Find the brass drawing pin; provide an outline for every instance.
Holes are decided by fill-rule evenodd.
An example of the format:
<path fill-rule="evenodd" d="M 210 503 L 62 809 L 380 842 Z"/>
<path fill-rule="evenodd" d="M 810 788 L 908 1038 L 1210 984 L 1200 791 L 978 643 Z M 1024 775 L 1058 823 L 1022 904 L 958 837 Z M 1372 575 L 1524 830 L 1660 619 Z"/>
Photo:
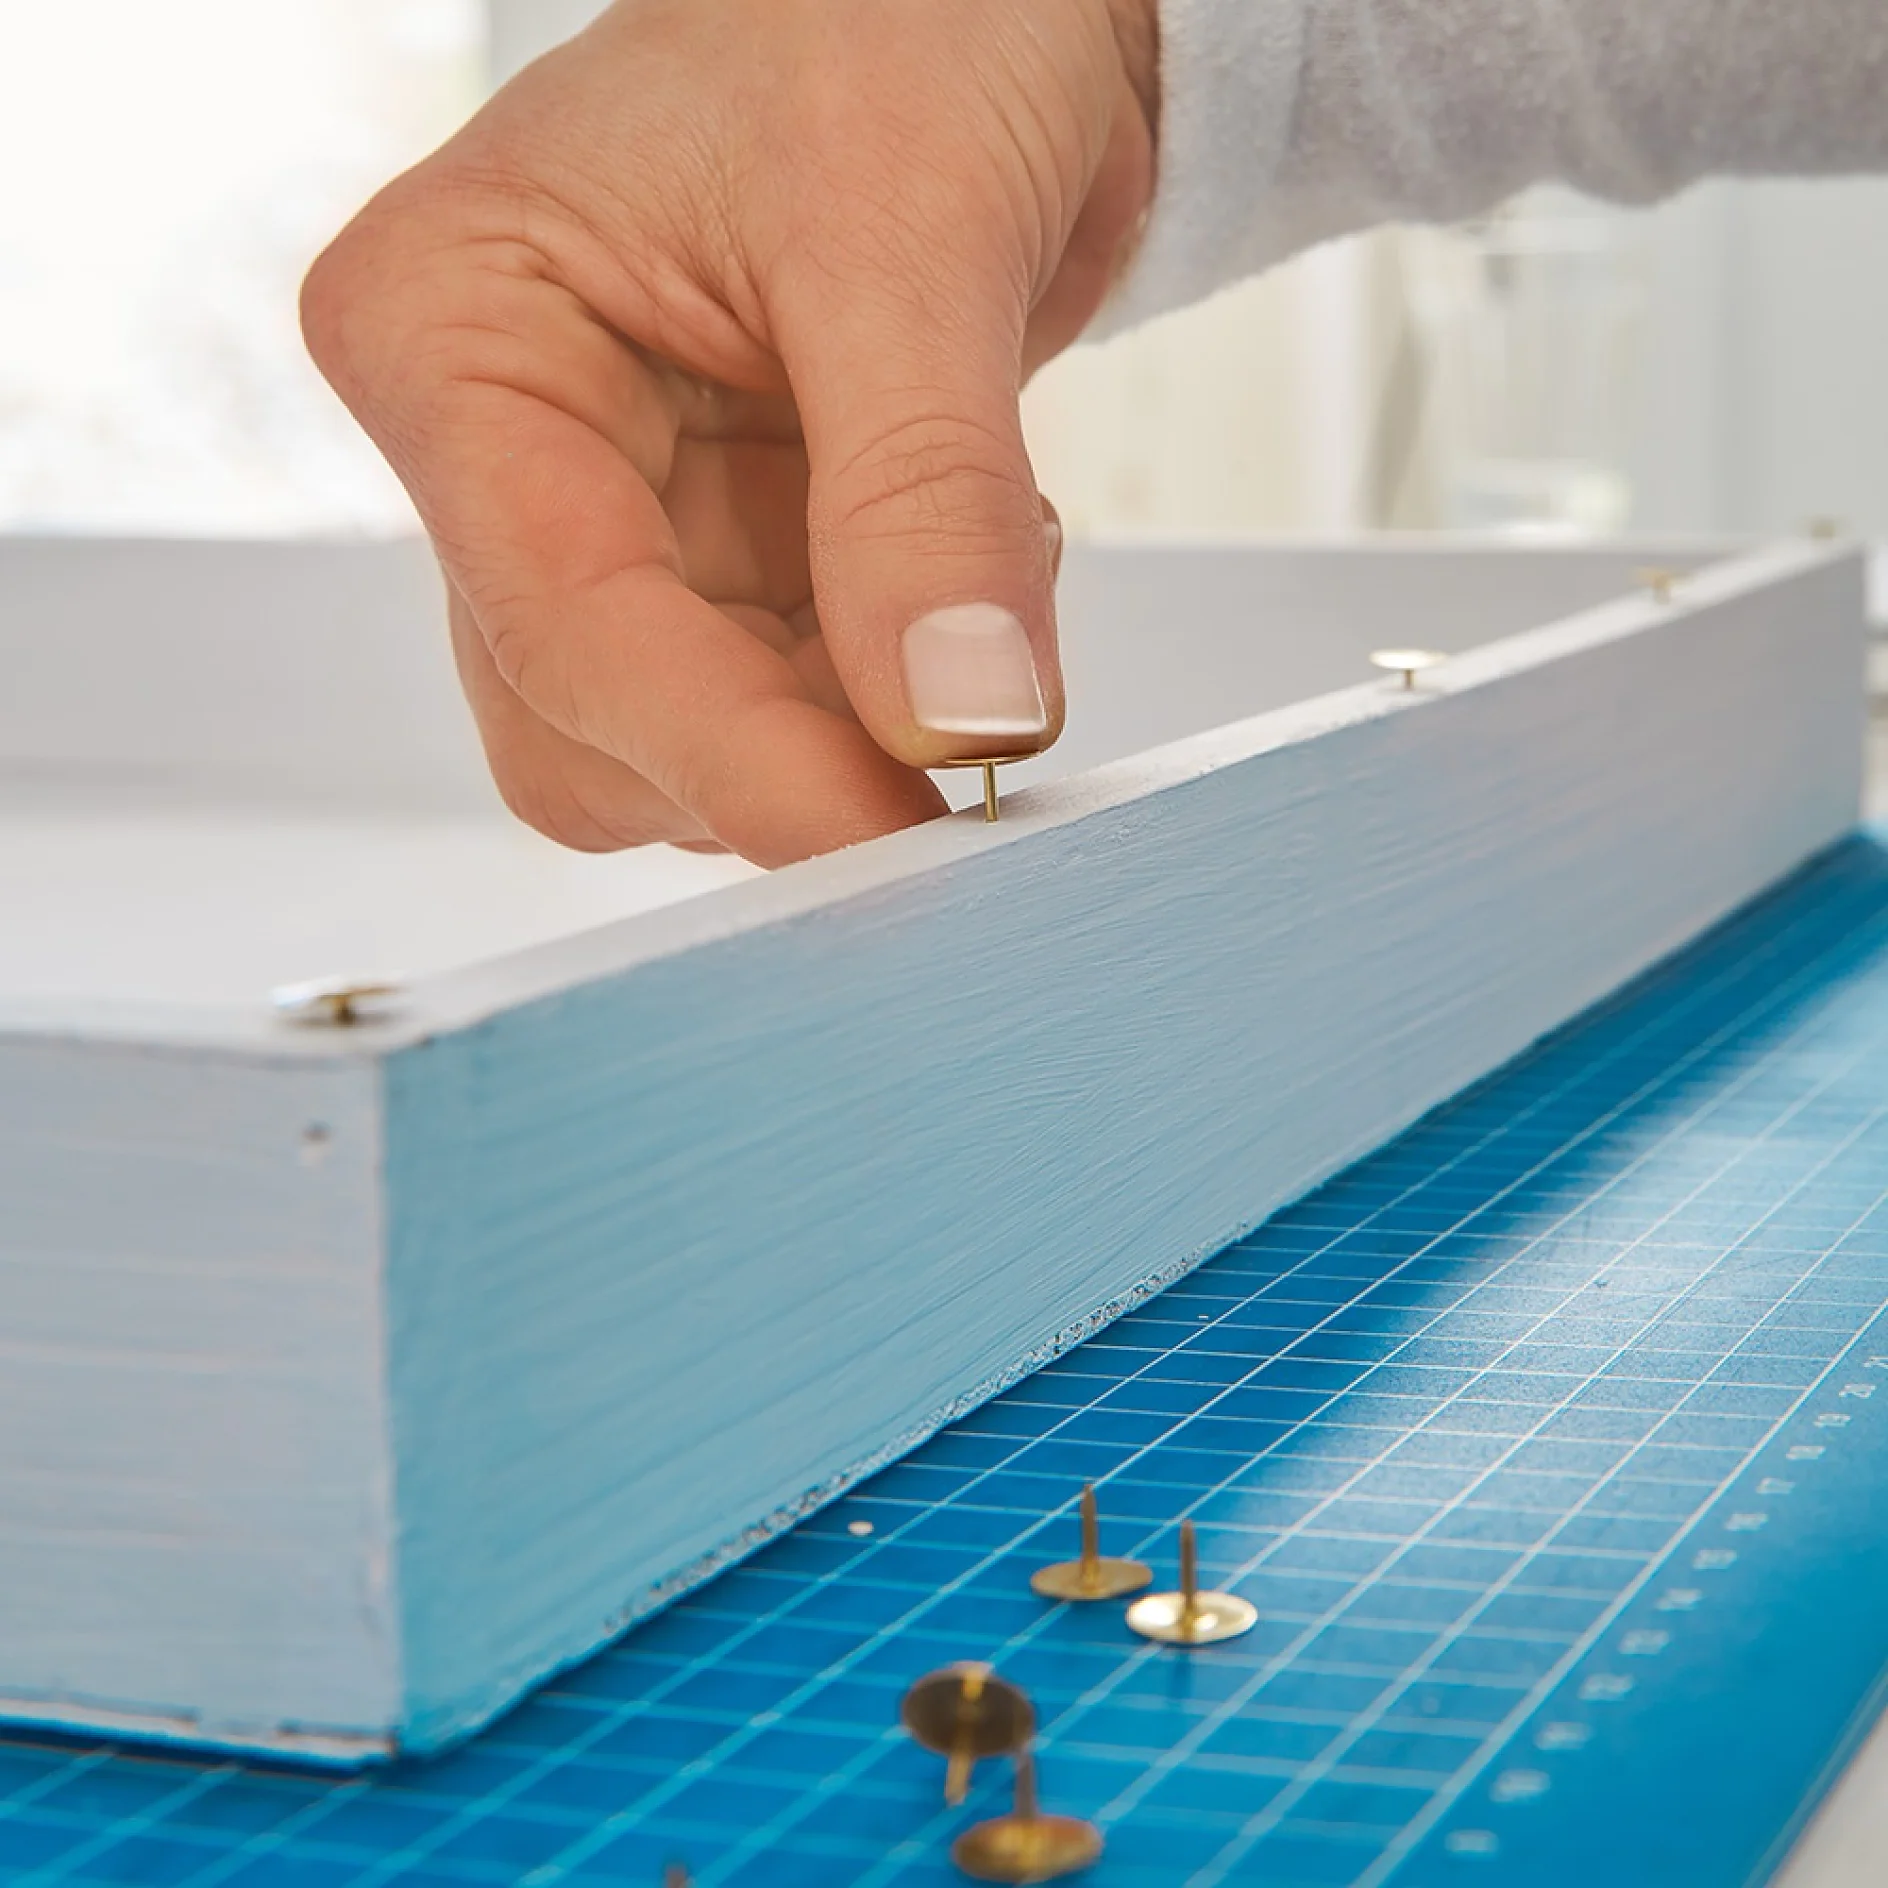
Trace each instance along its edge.
<path fill-rule="evenodd" d="M 276 987 L 271 993 L 272 1005 L 280 1016 L 299 1023 L 344 1027 L 360 1022 L 366 1016 L 376 1014 L 401 993 L 397 983 L 362 978 L 334 977 Z"/>
<path fill-rule="evenodd" d="M 954 1805 L 965 1800 L 976 1761 L 1025 1748 L 1035 1729 L 1033 1706 L 1019 1687 L 997 1676 L 987 1664 L 965 1661 L 922 1676 L 907 1691 L 901 1705 L 901 1722 L 919 1744 L 947 1757 L 945 1800 Z"/>
<path fill-rule="evenodd" d="M 1090 1866 L 1103 1854 L 1103 1838 L 1094 1825 L 1076 1818 L 1043 1814 L 1039 1806 L 1033 1755 L 1026 1747 L 1017 1754 L 1014 1807 L 1009 1814 L 973 1826 L 953 1843 L 952 1859 L 962 1871 L 979 1880 L 1012 1883 L 1029 1883 L 1053 1880 Z"/>
<path fill-rule="evenodd" d="M 1391 648 L 1372 651 L 1368 659 L 1373 666 L 1402 676 L 1404 690 L 1414 690 L 1418 673 L 1443 663 L 1447 659 L 1444 653 L 1436 650 L 1415 648 Z"/>
<path fill-rule="evenodd" d="M 943 761 L 935 764 L 941 769 L 979 768 L 982 772 L 984 816 L 986 823 L 996 823 L 999 817 L 999 803 L 996 771 L 998 767 L 1036 758 L 1035 753 L 1016 753 L 989 757 Z"/>
<path fill-rule="evenodd" d="M 1232 1594 L 1199 1590 L 1197 1578 L 1197 1549 L 1193 1523 L 1187 1519 L 1180 1526 L 1180 1591 L 1149 1595 L 1135 1602 L 1127 1611 L 1127 1625 L 1142 1636 L 1165 1643 L 1189 1646 L 1218 1642 L 1248 1633 L 1257 1624 L 1258 1612 L 1249 1602 Z"/>
<path fill-rule="evenodd" d="M 1081 1550 L 1079 1559 L 1044 1566 L 1031 1575 L 1031 1589 L 1046 1598 L 1071 1601 L 1092 1601 L 1122 1597 L 1152 1584 L 1152 1572 L 1146 1565 L 1131 1559 L 1104 1557 L 1099 1552 L 1098 1506 L 1092 1484 L 1084 1487 L 1081 1499 Z"/>
<path fill-rule="evenodd" d="M 1675 586 L 1679 579 L 1679 573 L 1669 568 L 1655 567 L 1645 567 L 1638 572 L 1639 581 L 1647 588 L 1655 602 L 1665 604 L 1672 601 Z"/>

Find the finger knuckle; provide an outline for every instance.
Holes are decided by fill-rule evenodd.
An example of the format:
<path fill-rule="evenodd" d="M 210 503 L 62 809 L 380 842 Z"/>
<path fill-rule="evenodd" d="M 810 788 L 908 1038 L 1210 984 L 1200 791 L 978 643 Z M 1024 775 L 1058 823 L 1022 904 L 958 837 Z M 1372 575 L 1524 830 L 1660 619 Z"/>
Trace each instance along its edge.
<path fill-rule="evenodd" d="M 300 290 L 299 313 L 303 342 L 318 368 L 350 405 L 374 404 L 444 380 L 452 358 L 436 331 L 462 294 L 462 267 L 458 262 L 464 194 L 403 178 L 390 185 L 335 236 L 307 270 Z"/>
<path fill-rule="evenodd" d="M 375 310 L 387 290 L 387 235 L 377 219 L 364 215 L 348 225 L 316 259 L 304 278 L 300 298 L 300 322 L 306 348 L 325 376 L 344 392 L 362 377 L 368 358 L 368 344 L 375 322 Z"/>
<path fill-rule="evenodd" d="M 941 533 L 959 548 L 967 537 L 1003 543 L 1024 536 L 1041 511 L 1029 476 L 1016 464 L 1013 446 L 991 430 L 941 413 L 905 421 L 839 467 L 828 486 L 822 522 L 851 536 L 880 535 L 921 541 Z"/>

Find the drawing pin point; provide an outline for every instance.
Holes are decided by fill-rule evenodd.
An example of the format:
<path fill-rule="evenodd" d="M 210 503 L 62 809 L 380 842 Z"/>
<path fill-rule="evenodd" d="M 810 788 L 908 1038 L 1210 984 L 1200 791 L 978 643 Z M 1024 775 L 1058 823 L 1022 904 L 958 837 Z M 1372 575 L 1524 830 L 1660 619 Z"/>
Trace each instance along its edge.
<path fill-rule="evenodd" d="M 1417 648 L 1393 648 L 1372 651 L 1368 659 L 1373 666 L 1402 676 L 1404 690 L 1414 690 L 1416 676 L 1423 671 L 1442 663 L 1447 659 L 1443 652 Z"/>
<path fill-rule="evenodd" d="M 951 1849 L 952 1859 L 963 1872 L 979 1880 L 1012 1883 L 1032 1883 L 1056 1879 L 1092 1865 L 1103 1854 L 1103 1838 L 1094 1825 L 1076 1818 L 1043 1814 L 1039 1805 L 1033 1755 L 1026 1747 L 1017 1753 L 1014 1807 L 1009 1814 L 976 1825 L 959 1837 Z"/>
<path fill-rule="evenodd" d="M 1180 1527 L 1180 1591 L 1146 1596 L 1128 1607 L 1127 1624 L 1144 1637 L 1165 1643 L 1189 1646 L 1218 1642 L 1248 1633 L 1258 1622 L 1256 1607 L 1234 1595 L 1197 1588 L 1197 1551 L 1194 1524 L 1188 1519 Z"/>
<path fill-rule="evenodd" d="M 902 1701 L 900 1715 L 905 1728 L 921 1746 L 947 1757 L 945 1800 L 954 1805 L 965 1800 L 976 1761 L 1025 1749 L 1035 1730 L 1034 1708 L 1019 1687 L 997 1676 L 988 1664 L 966 1661 L 931 1672 L 913 1683 Z"/>
<path fill-rule="evenodd" d="M 1094 1488 L 1085 1485 L 1081 1499 L 1081 1550 L 1079 1558 L 1042 1567 L 1032 1574 L 1030 1584 L 1036 1593 L 1050 1599 L 1083 1602 L 1115 1598 L 1134 1593 L 1152 1583 L 1151 1569 L 1136 1560 L 1101 1556 L 1099 1549 L 1098 1511 Z"/>
<path fill-rule="evenodd" d="M 278 1015 L 295 1022 L 332 1027 L 348 1027 L 371 1017 L 401 993 L 397 983 L 361 978 L 333 977 L 279 986 L 271 992 L 271 1002 Z"/>
<path fill-rule="evenodd" d="M 936 762 L 937 768 L 948 769 L 979 768 L 982 774 L 984 819 L 986 823 L 996 823 L 999 817 L 999 803 L 996 768 L 1038 757 L 1033 753 L 1018 753 L 988 757 Z"/>

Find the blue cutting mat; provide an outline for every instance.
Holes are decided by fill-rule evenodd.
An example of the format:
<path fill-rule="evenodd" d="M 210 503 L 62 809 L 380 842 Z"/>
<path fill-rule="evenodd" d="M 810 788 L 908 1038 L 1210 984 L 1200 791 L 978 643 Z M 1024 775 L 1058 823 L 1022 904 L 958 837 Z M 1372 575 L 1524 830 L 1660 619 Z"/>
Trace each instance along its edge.
<path fill-rule="evenodd" d="M 543 1693 L 456 1755 L 348 1781 L 47 1742 L 0 1742 L 0 1877 L 10 1884 L 188 1884 L 188 1888 L 374 1888 L 384 1883 L 654 1884 L 666 1859 L 686 1858 L 699 1884 L 875 1888 L 950 1883 L 949 1838 L 1005 1790 L 1000 1765 L 984 1765 L 969 1812 L 942 1808 L 939 1766 L 893 1728 L 903 1685 L 935 1664 L 988 1656 L 1038 1700 L 1048 1804 L 1100 1820 L 1110 1843 L 1094 1888 L 1470 1883 L 1495 1888 L 1727 1888 L 1763 1877 L 1800 1812 L 1871 1717 L 1888 1649 L 1888 1287 L 1888 853 L 1860 839 L 1124 1320 Z M 1074 1550 L 1073 1500 L 1086 1477 L 1100 1484 L 1106 1544 L 1172 1570 L 1176 1521 L 1197 1519 L 1206 1573 L 1262 1609 L 1250 1638 L 1190 1654 L 1148 1647 L 1125 1631 L 1119 1607 L 1052 1608 L 1027 1591 L 1028 1570 Z"/>

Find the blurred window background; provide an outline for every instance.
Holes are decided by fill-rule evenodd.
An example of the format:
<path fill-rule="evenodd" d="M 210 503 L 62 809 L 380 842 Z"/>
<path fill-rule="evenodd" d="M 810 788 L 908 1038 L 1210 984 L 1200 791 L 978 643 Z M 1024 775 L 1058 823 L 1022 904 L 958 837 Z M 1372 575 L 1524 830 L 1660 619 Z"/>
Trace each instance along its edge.
<path fill-rule="evenodd" d="M 440 141 L 475 105 L 485 83 L 487 49 L 482 0 L 0 0 L 0 435 L 0 529 L 275 536 L 414 528 L 402 493 L 303 356 L 295 313 L 300 276 L 327 236 L 382 182 Z"/>
<path fill-rule="evenodd" d="M 1027 394 L 1027 422 L 1042 484 L 1079 535 L 1211 535 L 1469 527 L 1558 539 L 1620 531 L 1766 534 L 1826 518 L 1858 531 L 1888 533 L 1888 181 L 1712 183 L 1652 212 L 1620 212 L 1553 189 L 1530 192 L 1470 229 L 1380 232 L 1329 246 L 1195 309 L 1052 365 Z M 584 22 L 595 0 L 0 0 L 0 163 L 8 180 L 0 234 L 0 529 L 229 536 L 411 530 L 405 499 L 302 357 L 294 316 L 296 283 L 318 246 L 378 184 L 450 133 L 491 81 Z"/>

